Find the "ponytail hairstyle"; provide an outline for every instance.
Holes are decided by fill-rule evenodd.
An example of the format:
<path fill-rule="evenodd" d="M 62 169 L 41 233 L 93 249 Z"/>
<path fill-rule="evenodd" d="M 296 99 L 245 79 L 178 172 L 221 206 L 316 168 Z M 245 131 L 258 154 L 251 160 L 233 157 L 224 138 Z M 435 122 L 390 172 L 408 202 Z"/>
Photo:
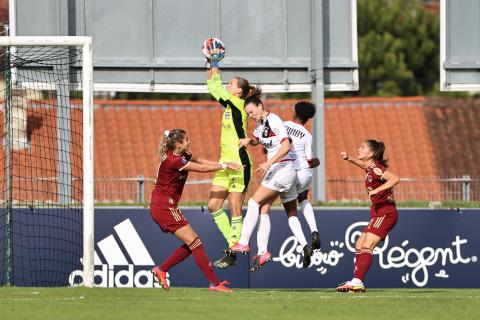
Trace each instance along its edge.
<path fill-rule="evenodd" d="M 174 150 L 177 142 L 181 143 L 184 139 L 186 134 L 186 131 L 182 129 L 174 129 L 170 131 L 166 130 L 160 141 L 158 155 L 161 163 L 162 162 L 166 159 L 166 152 L 169 150 Z"/>
<path fill-rule="evenodd" d="M 315 104 L 305 101 L 301 101 L 297 103 L 296 103 L 294 107 L 295 109 L 295 118 L 296 118 L 303 124 L 307 123 L 309 119 L 313 118 L 316 112 L 316 108 Z"/>
<path fill-rule="evenodd" d="M 257 107 L 262 106 L 263 109 L 264 107 L 263 103 L 259 96 L 255 95 L 253 95 L 245 99 L 244 106 L 247 106 L 249 104 L 253 104 Z"/>
<path fill-rule="evenodd" d="M 366 142 L 369 148 L 373 153 L 372 158 L 374 161 L 378 162 L 385 167 L 388 167 L 388 159 L 384 159 L 384 155 L 385 147 L 384 143 L 382 141 L 372 140 L 367 140 Z"/>
<path fill-rule="evenodd" d="M 243 101 L 244 100 L 252 96 L 256 96 L 260 97 L 262 91 L 260 86 L 254 86 L 250 85 L 249 81 L 243 78 L 237 77 L 234 78 L 237 80 L 237 87 L 241 89 L 241 93 L 240 97 Z"/>

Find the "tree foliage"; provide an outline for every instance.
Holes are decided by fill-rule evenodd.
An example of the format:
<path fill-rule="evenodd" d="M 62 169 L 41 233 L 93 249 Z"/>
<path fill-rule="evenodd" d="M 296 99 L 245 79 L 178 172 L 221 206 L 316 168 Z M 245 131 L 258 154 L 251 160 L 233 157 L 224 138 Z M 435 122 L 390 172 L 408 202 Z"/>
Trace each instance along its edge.
<path fill-rule="evenodd" d="M 395 96 L 429 95 L 438 90 L 439 74 L 439 18 L 437 14 L 424 8 L 422 1 L 414 0 L 357 0 L 358 55 L 359 59 L 359 70 L 360 92 L 344 93 L 340 95 L 380 96 L 384 97 Z M 339 96 L 333 93 L 327 96 Z"/>

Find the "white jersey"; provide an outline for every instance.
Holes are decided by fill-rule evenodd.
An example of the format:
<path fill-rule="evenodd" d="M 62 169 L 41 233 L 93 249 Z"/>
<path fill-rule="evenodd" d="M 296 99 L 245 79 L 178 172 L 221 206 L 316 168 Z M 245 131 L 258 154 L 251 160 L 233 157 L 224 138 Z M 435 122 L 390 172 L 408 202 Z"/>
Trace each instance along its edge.
<path fill-rule="evenodd" d="M 278 152 L 281 146 L 282 141 L 290 138 L 287 134 L 286 128 L 283 121 L 280 117 L 273 113 L 269 112 L 265 118 L 257 122 L 256 127 L 253 133 L 254 138 L 261 143 L 267 152 L 267 158 L 270 159 Z M 296 159 L 294 155 L 291 151 L 285 155 L 283 159 L 278 161 L 292 161 Z"/>
<path fill-rule="evenodd" d="M 293 164 L 293 168 L 297 170 L 311 168 L 307 160 L 312 160 L 312 136 L 308 130 L 301 124 L 297 122 L 291 121 L 285 121 L 284 123 L 286 130 L 291 142 L 291 151 L 294 155 L 292 157 L 296 159 Z"/>

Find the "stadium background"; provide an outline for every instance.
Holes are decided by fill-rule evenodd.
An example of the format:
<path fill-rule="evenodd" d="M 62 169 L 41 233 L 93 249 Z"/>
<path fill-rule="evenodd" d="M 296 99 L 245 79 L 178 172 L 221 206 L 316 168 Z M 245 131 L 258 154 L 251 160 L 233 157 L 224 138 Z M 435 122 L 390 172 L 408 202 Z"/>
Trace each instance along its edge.
<path fill-rule="evenodd" d="M 363 182 L 356 169 L 340 160 L 339 151 L 345 149 L 354 154 L 360 141 L 373 137 L 384 141 L 387 146 L 387 155 L 390 159 L 391 170 L 405 180 L 395 190 L 397 200 L 436 201 L 467 200 L 480 202 L 480 168 L 475 159 L 480 158 L 480 102 L 476 100 L 427 98 L 423 97 L 406 97 L 402 98 L 357 98 L 327 99 L 325 103 L 325 120 L 327 191 L 327 201 L 365 201 Z M 95 99 L 95 121 L 95 200 L 100 203 L 148 203 L 158 165 L 157 152 L 159 138 L 165 130 L 176 127 L 185 128 L 193 141 L 192 152 L 208 159 L 217 159 L 219 155 L 218 137 L 220 133 L 219 123 L 223 109 L 214 101 L 118 100 Z M 191 173 L 182 200 L 186 202 L 205 202 L 208 198 L 211 174 Z M 28 124 L 28 139 L 39 139 L 47 134 L 55 126 L 52 110 L 40 111 L 44 118 Z M 266 100 L 268 108 L 288 120 L 292 115 L 292 107 L 297 100 Z M 18 152 L 18 158 L 26 153 L 34 157 L 40 157 L 57 142 L 53 139 L 46 139 L 40 144 L 35 140 L 32 149 Z M 264 156 L 259 148 L 249 148 L 255 166 Z M 49 161 L 43 160 L 45 173 L 54 172 L 56 158 L 52 157 Z M 45 191 L 56 190 L 55 180 L 44 184 Z M 56 197 L 54 192 L 39 193 L 46 197 Z M 255 175 L 252 190 L 258 185 L 259 179 Z M 249 132 L 255 124 L 249 122 Z M 469 188 L 467 195 L 465 186 L 468 182 Z M 0 131 L 4 123 L 2 118 Z M 53 199 L 39 199 L 57 201 Z"/>

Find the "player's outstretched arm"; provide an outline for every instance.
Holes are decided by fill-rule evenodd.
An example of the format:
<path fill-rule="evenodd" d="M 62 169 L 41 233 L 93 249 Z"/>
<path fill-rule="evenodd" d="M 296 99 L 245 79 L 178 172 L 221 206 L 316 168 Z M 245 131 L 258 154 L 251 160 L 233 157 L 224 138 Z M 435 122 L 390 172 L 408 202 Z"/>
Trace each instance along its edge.
<path fill-rule="evenodd" d="M 181 169 L 184 170 L 196 172 L 210 172 L 217 171 L 225 169 L 237 170 L 241 170 L 244 166 L 229 162 L 225 163 L 209 162 L 212 164 L 202 164 L 192 161 L 190 161 Z"/>
<path fill-rule="evenodd" d="M 348 152 L 341 152 L 340 154 L 343 160 L 346 160 L 359 167 L 363 169 L 365 169 L 365 165 L 364 161 L 354 158 L 350 157 L 347 153 Z"/>
<path fill-rule="evenodd" d="M 204 165 L 218 165 L 218 162 L 205 159 L 197 157 L 197 156 L 192 155 L 190 161 L 192 161 L 199 164 Z"/>

